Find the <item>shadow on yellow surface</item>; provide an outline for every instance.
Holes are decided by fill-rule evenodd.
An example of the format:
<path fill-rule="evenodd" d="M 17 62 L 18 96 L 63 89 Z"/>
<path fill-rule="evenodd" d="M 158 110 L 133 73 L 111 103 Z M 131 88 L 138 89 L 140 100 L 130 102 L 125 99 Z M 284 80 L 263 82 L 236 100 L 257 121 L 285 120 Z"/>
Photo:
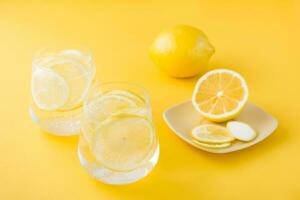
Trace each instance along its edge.
<path fill-rule="evenodd" d="M 71 136 L 57 136 L 50 133 L 44 131 L 40 131 L 41 137 L 44 139 L 48 140 L 49 142 L 53 142 L 55 144 L 60 144 L 68 146 L 76 146 L 78 142 L 78 137 L 77 135 Z"/>

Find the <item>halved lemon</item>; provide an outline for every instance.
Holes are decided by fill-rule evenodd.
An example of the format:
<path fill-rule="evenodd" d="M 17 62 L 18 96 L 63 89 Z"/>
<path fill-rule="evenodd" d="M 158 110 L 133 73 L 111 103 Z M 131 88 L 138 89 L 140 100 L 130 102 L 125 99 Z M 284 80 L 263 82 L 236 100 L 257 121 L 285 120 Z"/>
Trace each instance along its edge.
<path fill-rule="evenodd" d="M 127 171 L 136 168 L 142 164 L 149 154 L 153 146 L 153 137 L 154 131 L 152 125 L 150 121 L 144 118 L 136 116 L 124 116 L 116 117 L 116 116 L 108 119 L 97 128 L 92 148 L 92 150 L 95 156 L 96 160 L 102 164 L 106 167 L 113 170 L 122 171 Z"/>
<path fill-rule="evenodd" d="M 195 126 L 197 127 L 193 128 L 191 134 L 193 139 L 198 141 L 199 142 L 215 144 L 219 144 L 226 143 L 233 141 L 235 139 L 232 135 L 225 127 L 218 125 L 211 124 L 207 124 L 205 125 Z"/>
<path fill-rule="evenodd" d="M 217 149 L 224 148 L 231 146 L 231 143 L 229 142 L 218 144 L 205 143 L 194 140 L 193 142 L 197 145 L 204 147 L 209 148 Z"/>
<path fill-rule="evenodd" d="M 221 122 L 231 119 L 237 116 L 244 106 L 248 98 L 248 88 L 246 82 L 242 76 L 236 72 L 231 70 L 223 69 L 217 69 L 209 72 L 202 76 L 198 81 L 196 85 L 193 93 L 192 102 L 197 111 L 206 118 L 212 121 Z"/>
<path fill-rule="evenodd" d="M 40 109 L 50 111 L 55 110 L 60 108 L 68 101 L 69 95 L 69 90 L 68 85 L 65 80 L 64 78 L 53 72 L 47 69 L 41 69 L 43 68 L 39 69 L 36 69 L 32 75 L 31 88 L 33 100 L 34 102 Z"/>

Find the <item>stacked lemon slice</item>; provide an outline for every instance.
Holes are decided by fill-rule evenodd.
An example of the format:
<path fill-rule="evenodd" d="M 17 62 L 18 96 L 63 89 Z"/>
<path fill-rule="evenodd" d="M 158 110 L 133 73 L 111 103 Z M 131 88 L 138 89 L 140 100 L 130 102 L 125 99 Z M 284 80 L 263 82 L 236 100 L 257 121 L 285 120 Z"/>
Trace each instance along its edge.
<path fill-rule="evenodd" d="M 107 168 L 118 171 L 124 171 L 131 170 L 139 166 L 151 153 L 155 145 L 155 135 L 149 107 L 145 99 L 131 92 L 124 90 L 111 90 L 97 95 L 90 100 L 85 107 L 82 123 L 82 133 L 92 152 L 97 161 Z"/>
<path fill-rule="evenodd" d="M 203 117 L 214 123 L 196 126 L 191 132 L 192 137 L 197 145 L 209 148 L 223 148 L 231 146 L 232 142 L 236 139 L 243 141 L 250 141 L 255 138 L 256 134 L 252 128 L 246 124 L 241 122 L 235 121 L 228 122 L 226 128 L 216 122 L 224 122 L 235 118 L 241 111 L 245 105 L 248 98 L 248 89 L 245 79 L 239 74 L 231 70 L 222 69 L 214 70 L 207 73 L 198 80 L 193 94 L 192 101 L 194 107 Z"/>
<path fill-rule="evenodd" d="M 226 127 L 216 124 L 208 124 L 196 126 L 196 127 L 192 129 L 191 133 L 194 143 L 200 146 L 217 149 L 215 148 L 225 148 L 231 146 L 232 144 L 236 139 L 242 141 L 247 142 L 252 140 L 256 137 L 256 133 L 250 126 L 245 123 L 237 121 L 229 121 Z"/>
<path fill-rule="evenodd" d="M 234 140 L 234 138 L 230 132 L 225 128 L 221 126 L 217 125 L 209 124 L 205 124 L 207 125 L 202 125 L 195 127 L 192 131 L 192 136 L 196 144 L 200 145 L 201 146 L 215 148 L 222 148 L 230 146 L 232 141 Z"/>
<path fill-rule="evenodd" d="M 88 92 L 94 78 L 95 71 L 86 67 L 87 58 L 79 52 L 75 51 L 65 51 L 58 55 L 49 55 L 36 64 L 32 76 L 31 88 L 33 100 L 35 104 L 39 109 L 47 111 L 65 111 L 78 108 L 82 103 Z"/>

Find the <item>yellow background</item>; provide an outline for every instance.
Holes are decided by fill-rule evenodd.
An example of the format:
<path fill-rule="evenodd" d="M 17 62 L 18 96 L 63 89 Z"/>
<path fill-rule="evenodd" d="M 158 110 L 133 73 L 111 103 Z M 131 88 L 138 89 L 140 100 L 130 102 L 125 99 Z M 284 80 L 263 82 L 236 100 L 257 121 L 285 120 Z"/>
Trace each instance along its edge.
<path fill-rule="evenodd" d="M 282 199 L 295 200 L 300 199 L 300 77 L 300 2 L 287 0 L 275 1 L 258 0 L 240 1 L 224 1 L 220 0 L 200 1 L 145 1 L 131 0 L 117 1 L 11 1 L 1 0 L 0 5 L 0 89 L 1 98 L 0 109 L 1 114 L 0 153 L 0 200 L 18 199 L 31 200 L 69 199 L 108 200 L 123 199 Z M 143 85 L 151 94 L 155 120 L 161 147 L 160 162 L 148 177 L 134 184 L 122 186 L 114 186 L 106 185 L 91 178 L 79 164 L 76 153 L 77 137 L 63 138 L 52 136 L 42 132 L 30 120 L 27 112 L 30 95 L 29 87 L 32 56 L 39 49 L 49 46 L 67 46 L 79 44 L 92 50 L 97 66 L 97 77 L 101 82 L 112 81 L 128 81 Z M 224 155 L 215 155 L 198 150 L 190 146 L 174 135 L 163 121 L 162 114 L 166 108 L 180 101 L 190 98 L 196 79 L 172 79 L 160 72 L 149 59 L 147 49 L 152 40 L 160 30 L 178 24 L 189 24 L 200 28 L 205 32 L 216 49 L 210 65 L 205 71 L 215 68 L 229 68 L 240 72 L 247 80 L 250 90 L 250 100 L 275 116 L 279 121 L 279 127 L 272 136 L 251 148 L 237 152 Z"/>

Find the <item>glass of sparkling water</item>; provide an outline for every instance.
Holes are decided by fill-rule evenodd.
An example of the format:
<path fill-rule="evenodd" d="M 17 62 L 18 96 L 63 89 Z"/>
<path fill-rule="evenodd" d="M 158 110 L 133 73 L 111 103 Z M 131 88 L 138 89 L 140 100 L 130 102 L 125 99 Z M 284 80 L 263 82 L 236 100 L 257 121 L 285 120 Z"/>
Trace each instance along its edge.
<path fill-rule="evenodd" d="M 74 49 L 67 49 L 63 50 L 45 50 L 40 52 L 34 57 L 32 65 L 31 90 L 31 101 L 29 110 L 32 120 L 43 130 L 53 134 L 62 136 L 79 134 L 80 130 L 80 118 L 82 110 L 82 102 L 86 97 L 91 86 L 95 75 L 95 65 L 94 65 L 91 53 Z"/>
<path fill-rule="evenodd" d="M 149 96 L 146 91 L 142 88 L 133 84 L 125 83 L 107 83 L 95 86 L 91 91 L 83 106 L 80 137 L 78 149 L 78 154 L 81 165 L 93 176 L 100 181 L 110 184 L 125 184 L 134 182 L 146 176 L 153 169 L 157 162 L 159 157 L 159 145 L 154 126 Z"/>

